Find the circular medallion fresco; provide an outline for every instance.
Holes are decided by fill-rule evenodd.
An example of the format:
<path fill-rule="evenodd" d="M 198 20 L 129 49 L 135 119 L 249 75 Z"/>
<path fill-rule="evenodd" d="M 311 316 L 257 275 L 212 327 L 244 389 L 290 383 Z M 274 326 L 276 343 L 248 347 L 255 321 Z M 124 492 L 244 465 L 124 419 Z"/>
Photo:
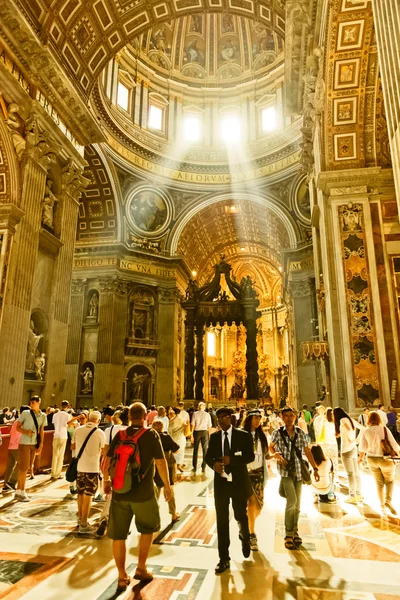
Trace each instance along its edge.
<path fill-rule="evenodd" d="M 133 192 L 128 200 L 126 214 L 129 223 L 132 229 L 144 236 L 149 237 L 156 237 L 162 233 L 168 226 L 170 219 L 170 207 L 167 199 L 165 195 L 159 191 L 151 188 L 142 188 Z"/>

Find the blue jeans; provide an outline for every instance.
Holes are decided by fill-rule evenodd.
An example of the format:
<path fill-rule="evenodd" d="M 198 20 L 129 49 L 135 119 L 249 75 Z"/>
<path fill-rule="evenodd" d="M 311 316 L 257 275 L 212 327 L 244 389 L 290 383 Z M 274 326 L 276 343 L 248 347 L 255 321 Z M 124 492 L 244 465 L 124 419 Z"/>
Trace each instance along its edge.
<path fill-rule="evenodd" d="M 300 513 L 300 509 L 302 488 L 302 480 L 297 480 L 297 478 L 292 476 L 282 477 L 282 483 L 284 490 L 286 499 L 285 518 L 285 535 L 288 537 L 292 537 L 293 535 L 298 533 L 298 522 Z"/>

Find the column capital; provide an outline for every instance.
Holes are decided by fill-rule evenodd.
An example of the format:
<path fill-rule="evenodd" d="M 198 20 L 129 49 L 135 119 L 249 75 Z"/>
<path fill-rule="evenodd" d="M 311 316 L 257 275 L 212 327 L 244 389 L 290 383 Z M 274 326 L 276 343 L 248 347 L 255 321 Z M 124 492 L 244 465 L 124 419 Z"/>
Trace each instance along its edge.
<path fill-rule="evenodd" d="M 71 284 L 71 295 L 83 295 L 85 292 L 87 282 L 87 278 L 79 278 L 75 279 L 72 279 Z"/>
<path fill-rule="evenodd" d="M 62 170 L 62 189 L 78 202 L 85 188 L 89 185 L 90 181 L 89 179 L 83 176 L 83 169 L 77 166 L 71 158 L 65 165 Z"/>
<path fill-rule="evenodd" d="M 15 232 L 15 228 L 18 224 L 25 213 L 14 205 L 15 204 L 0 204 L 0 229 L 6 229 L 13 235 Z"/>
<path fill-rule="evenodd" d="M 40 124 L 38 116 L 34 111 L 26 122 L 25 129 L 25 133 L 26 147 L 23 156 L 33 158 L 43 169 L 47 170 L 49 166 L 55 162 L 61 151 L 61 145 L 55 142 Z"/>
<path fill-rule="evenodd" d="M 357 195 L 367 194 L 370 188 L 374 188 L 380 184 L 384 184 L 390 174 L 390 170 L 384 170 L 380 167 L 370 167 L 372 168 L 349 169 L 347 170 L 322 172 L 318 174 L 316 181 L 317 188 L 327 194 L 332 196 Z"/>
<path fill-rule="evenodd" d="M 101 295 L 114 295 L 124 296 L 127 294 L 129 286 L 129 282 L 123 280 L 118 277 L 109 276 L 105 277 L 99 278 L 99 286 Z"/>
<path fill-rule="evenodd" d="M 313 288 L 311 280 L 309 278 L 305 280 L 291 281 L 289 283 L 289 293 L 292 298 L 309 296 L 313 293 Z"/>
<path fill-rule="evenodd" d="M 158 290 L 158 298 L 161 303 L 172 303 L 179 302 L 180 298 L 179 291 L 175 288 L 163 288 L 159 287 Z"/>

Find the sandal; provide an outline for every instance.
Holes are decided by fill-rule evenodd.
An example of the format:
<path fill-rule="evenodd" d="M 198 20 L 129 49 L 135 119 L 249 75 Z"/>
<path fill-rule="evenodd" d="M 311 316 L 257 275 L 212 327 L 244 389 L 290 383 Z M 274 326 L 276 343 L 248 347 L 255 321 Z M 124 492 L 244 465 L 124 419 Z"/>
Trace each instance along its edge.
<path fill-rule="evenodd" d="M 296 548 L 295 544 L 292 537 L 287 536 L 287 537 L 284 538 L 285 546 L 286 549 L 292 550 Z"/>
<path fill-rule="evenodd" d="M 145 569 L 139 569 L 137 568 L 133 577 L 134 579 L 145 582 L 149 582 L 153 580 L 153 574 Z"/>
<path fill-rule="evenodd" d="M 126 577 L 118 579 L 117 592 L 121 592 L 126 591 L 127 588 L 131 581 L 130 577 Z"/>
<path fill-rule="evenodd" d="M 293 536 L 293 541 L 296 546 L 298 546 L 302 544 L 302 538 L 297 534 Z"/>

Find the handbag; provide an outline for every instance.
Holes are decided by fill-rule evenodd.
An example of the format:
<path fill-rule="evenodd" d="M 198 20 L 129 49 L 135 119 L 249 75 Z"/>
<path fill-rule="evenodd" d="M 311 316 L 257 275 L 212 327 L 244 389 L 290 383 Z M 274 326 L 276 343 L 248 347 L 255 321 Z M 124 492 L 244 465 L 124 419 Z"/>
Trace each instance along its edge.
<path fill-rule="evenodd" d="M 41 442 L 41 436 L 39 432 L 38 422 L 37 421 L 36 416 L 33 410 L 30 410 L 30 413 L 32 418 L 34 422 L 35 427 L 37 436 L 37 440 L 35 445 L 36 449 L 39 449 Z"/>
<path fill-rule="evenodd" d="M 384 439 L 381 440 L 381 447 L 383 454 L 384 457 L 388 457 L 392 458 L 398 455 L 396 452 L 392 447 L 388 439 L 387 431 L 388 431 L 386 427 L 384 425 Z"/>
<path fill-rule="evenodd" d="M 301 472 L 302 480 L 303 484 L 307 485 L 311 485 L 312 481 L 311 478 L 311 473 L 308 464 L 303 458 L 300 450 L 296 447 L 295 446 L 295 450 L 301 466 Z"/>
<path fill-rule="evenodd" d="M 80 450 L 77 457 L 73 457 L 67 469 L 66 474 L 66 479 L 69 483 L 73 483 L 77 479 L 78 469 L 78 462 L 81 457 L 86 446 L 91 436 L 97 428 L 95 426 L 89 433 L 84 441 Z"/>

